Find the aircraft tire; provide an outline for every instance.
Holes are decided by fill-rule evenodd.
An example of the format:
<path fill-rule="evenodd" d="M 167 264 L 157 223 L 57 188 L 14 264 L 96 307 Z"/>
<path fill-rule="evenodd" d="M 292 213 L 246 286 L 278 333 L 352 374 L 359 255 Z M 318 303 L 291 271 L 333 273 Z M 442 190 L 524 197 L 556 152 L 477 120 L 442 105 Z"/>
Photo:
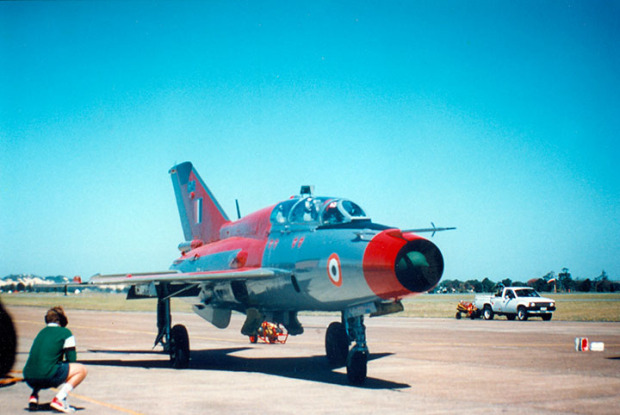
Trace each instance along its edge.
<path fill-rule="evenodd" d="M 347 376 L 350 384 L 355 385 L 361 385 L 365 382 L 367 375 L 367 353 L 363 351 L 353 349 L 350 353 L 347 360 Z"/>
<path fill-rule="evenodd" d="M 332 322 L 328 327 L 325 338 L 326 356 L 331 366 L 336 367 L 343 367 L 347 362 L 349 343 L 348 335 L 347 335 L 346 330 L 343 324 L 339 322 Z"/>
<path fill-rule="evenodd" d="M 189 336 L 186 327 L 182 325 L 175 325 L 170 332 L 170 359 L 172 367 L 176 369 L 183 369 L 189 367 L 190 351 Z"/>

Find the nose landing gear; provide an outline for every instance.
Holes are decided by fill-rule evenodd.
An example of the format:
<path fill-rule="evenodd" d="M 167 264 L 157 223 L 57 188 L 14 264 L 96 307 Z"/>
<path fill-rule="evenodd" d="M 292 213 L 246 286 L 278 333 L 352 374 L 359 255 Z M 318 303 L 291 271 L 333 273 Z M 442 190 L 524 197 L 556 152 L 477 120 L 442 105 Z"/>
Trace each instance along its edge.
<path fill-rule="evenodd" d="M 347 371 L 347 376 L 350 383 L 354 385 L 361 385 L 365 382 L 367 375 L 367 364 L 369 351 L 367 346 L 366 339 L 365 327 L 363 323 L 363 315 L 355 316 L 344 316 L 348 312 L 343 312 L 342 322 L 332 322 L 327 329 L 325 341 L 326 355 L 329 362 L 333 367 L 341 367 L 346 365 Z M 349 345 L 353 342 L 355 342 L 354 346 L 349 350 Z"/>

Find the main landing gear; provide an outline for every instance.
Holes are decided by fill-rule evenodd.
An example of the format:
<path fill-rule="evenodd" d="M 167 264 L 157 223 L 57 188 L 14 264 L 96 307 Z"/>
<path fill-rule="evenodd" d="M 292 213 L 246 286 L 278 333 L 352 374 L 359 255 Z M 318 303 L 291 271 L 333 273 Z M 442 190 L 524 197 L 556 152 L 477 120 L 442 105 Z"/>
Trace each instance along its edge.
<path fill-rule="evenodd" d="M 161 343 L 165 351 L 170 355 L 170 362 L 172 367 L 178 369 L 186 368 L 189 366 L 190 354 L 190 346 L 188 333 L 186 327 L 180 324 L 171 327 L 170 298 L 169 291 L 167 284 L 160 284 L 157 289 L 158 298 L 157 307 L 157 318 L 158 334 L 154 343 L 154 347 Z"/>
<path fill-rule="evenodd" d="M 348 312 L 343 312 L 342 322 L 334 322 L 330 324 L 326 332 L 325 342 L 326 354 L 329 363 L 334 367 L 341 367 L 346 365 L 348 379 L 351 384 L 360 385 L 364 383 L 367 376 L 367 362 L 369 353 L 366 341 L 365 327 L 363 323 L 363 315 L 357 316 L 347 316 Z M 355 341 L 355 345 L 349 350 L 349 345 Z"/>

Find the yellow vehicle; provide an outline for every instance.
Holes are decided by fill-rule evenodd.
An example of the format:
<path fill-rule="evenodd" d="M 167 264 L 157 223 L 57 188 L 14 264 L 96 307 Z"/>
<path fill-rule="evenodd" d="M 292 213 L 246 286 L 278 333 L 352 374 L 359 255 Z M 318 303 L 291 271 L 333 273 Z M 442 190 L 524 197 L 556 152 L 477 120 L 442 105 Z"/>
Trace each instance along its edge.
<path fill-rule="evenodd" d="M 264 342 L 272 344 L 276 343 L 280 343 L 282 344 L 286 343 L 288 337 L 288 333 L 280 324 L 276 324 L 266 321 L 264 321 L 258 329 L 256 335 L 250 335 L 249 338 L 251 343 L 257 343 L 259 339 Z"/>
<path fill-rule="evenodd" d="M 462 314 L 466 314 L 470 319 L 474 319 L 480 316 L 480 311 L 473 303 L 464 301 L 460 301 L 457 306 L 456 319 L 461 319 Z"/>

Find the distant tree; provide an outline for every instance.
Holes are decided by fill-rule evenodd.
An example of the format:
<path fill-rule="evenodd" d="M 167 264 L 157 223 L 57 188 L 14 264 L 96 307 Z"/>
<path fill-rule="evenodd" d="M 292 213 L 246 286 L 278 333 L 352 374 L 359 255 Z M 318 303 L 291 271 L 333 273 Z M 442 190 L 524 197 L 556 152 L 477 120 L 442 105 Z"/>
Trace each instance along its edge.
<path fill-rule="evenodd" d="M 476 280 L 468 280 L 466 283 L 466 287 L 467 291 L 473 291 L 477 293 L 483 292 L 482 288 L 482 284 L 480 281 Z"/>
<path fill-rule="evenodd" d="M 488 278 L 484 278 L 482 282 L 481 281 L 482 288 L 482 292 L 493 292 L 495 288 L 496 284 Z"/>
<path fill-rule="evenodd" d="M 603 270 L 599 276 L 595 279 L 595 291 L 598 292 L 611 292 L 613 283 L 609 280 L 607 273 Z"/>
<path fill-rule="evenodd" d="M 567 292 L 571 292 L 575 288 L 575 284 L 570 273 L 568 268 L 563 268 L 561 273 L 558 274 L 558 279 L 560 290 Z"/>
<path fill-rule="evenodd" d="M 607 273 L 606 274 L 605 270 L 602 270 L 601 274 L 594 280 L 599 281 L 608 281 L 609 279 Z"/>
<path fill-rule="evenodd" d="M 513 283 L 511 279 L 510 278 L 506 278 L 501 281 L 501 283 L 506 287 L 514 286 L 513 285 Z"/>
<path fill-rule="evenodd" d="M 531 287 L 535 290 L 541 292 L 550 290 L 548 289 L 549 285 L 545 279 L 543 278 L 540 278 L 536 279 L 532 279 L 528 281 L 527 285 Z"/>
<path fill-rule="evenodd" d="M 585 292 L 590 292 L 592 287 L 592 283 L 590 279 L 586 279 L 586 280 L 576 282 L 576 288 L 578 291 Z"/>
<path fill-rule="evenodd" d="M 595 287 L 595 291 L 598 292 L 611 292 L 612 290 L 612 282 L 608 280 L 603 280 L 605 281 L 600 281 L 596 282 Z"/>

